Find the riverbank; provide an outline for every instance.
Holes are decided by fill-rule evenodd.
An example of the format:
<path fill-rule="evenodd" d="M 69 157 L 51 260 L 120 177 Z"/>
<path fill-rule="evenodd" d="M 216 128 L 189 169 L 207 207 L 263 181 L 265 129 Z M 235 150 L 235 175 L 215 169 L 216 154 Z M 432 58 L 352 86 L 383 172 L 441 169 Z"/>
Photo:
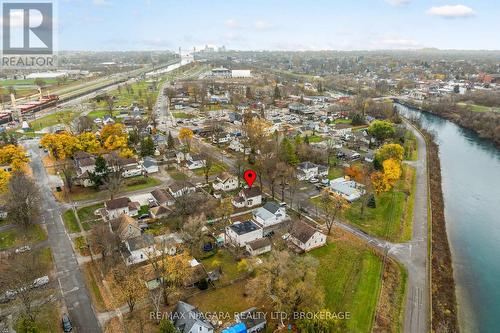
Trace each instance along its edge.
<path fill-rule="evenodd" d="M 435 115 L 450 121 L 461 127 L 472 131 L 482 138 L 490 140 L 498 147 L 500 147 L 500 133 L 497 129 L 500 125 L 500 113 L 496 112 L 476 112 L 461 108 L 455 105 L 453 106 L 447 105 L 443 111 L 438 112 L 434 110 L 432 106 L 427 107 L 420 103 L 394 98 L 394 102 L 398 103 L 402 105 Z"/>
<path fill-rule="evenodd" d="M 431 326 L 434 332 L 459 332 L 457 305 L 451 253 L 446 230 L 446 226 L 444 210 L 444 204 L 441 181 L 441 169 L 439 155 L 439 148 L 435 141 L 435 138 L 427 131 L 416 124 L 426 139 L 428 156 L 429 190 L 431 206 L 431 294 L 432 309 Z"/>

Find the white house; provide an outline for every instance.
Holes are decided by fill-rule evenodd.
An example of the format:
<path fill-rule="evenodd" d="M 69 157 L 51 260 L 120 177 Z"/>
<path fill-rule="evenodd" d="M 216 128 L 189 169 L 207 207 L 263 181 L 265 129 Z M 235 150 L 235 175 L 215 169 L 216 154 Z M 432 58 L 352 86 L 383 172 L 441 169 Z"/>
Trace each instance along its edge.
<path fill-rule="evenodd" d="M 307 252 L 315 248 L 320 247 L 326 244 L 327 236 L 322 233 L 316 228 L 306 222 L 300 220 L 296 220 L 293 225 L 288 238 L 290 241 L 302 250 Z"/>
<path fill-rule="evenodd" d="M 140 208 L 140 204 L 133 202 L 127 197 L 118 198 L 106 201 L 104 204 L 104 208 L 106 212 L 106 217 L 109 219 L 115 219 L 123 215 L 133 216 L 138 214 L 138 209 Z"/>
<path fill-rule="evenodd" d="M 155 248 L 155 243 L 153 235 L 149 234 L 143 234 L 133 238 L 126 239 L 124 242 L 126 248 L 125 255 L 127 265 L 137 264 L 143 262 L 147 260 L 153 256 L 158 252 Z"/>
<path fill-rule="evenodd" d="M 314 164 L 315 163 L 307 162 L 303 162 L 297 165 L 297 179 L 302 180 L 308 180 L 319 177 L 326 177 L 328 174 L 328 167 Z"/>
<path fill-rule="evenodd" d="M 288 219 L 285 207 L 281 207 L 278 203 L 274 202 L 267 202 L 264 206 L 259 208 L 253 212 L 253 218 L 258 224 L 264 228 L 272 226 L 280 223 Z"/>
<path fill-rule="evenodd" d="M 230 191 L 234 190 L 238 188 L 238 178 L 228 173 L 224 172 L 218 176 L 212 184 L 213 189 L 216 191 Z"/>
<path fill-rule="evenodd" d="M 150 174 L 159 172 L 159 170 L 158 163 L 156 159 L 150 156 L 147 156 L 143 158 L 143 161 L 142 166 L 143 170 L 146 174 Z"/>
<path fill-rule="evenodd" d="M 251 221 L 245 221 L 243 222 L 236 222 L 231 225 L 226 227 L 226 243 L 230 243 L 236 246 L 243 247 L 248 243 L 263 237 L 263 230 L 255 222 Z"/>
<path fill-rule="evenodd" d="M 179 301 L 176 306 L 175 310 L 170 314 L 170 319 L 174 325 L 180 333 L 213 333 L 214 329 L 212 325 L 197 308 L 185 302 Z"/>
<path fill-rule="evenodd" d="M 235 139 L 231 140 L 229 145 L 228 148 L 234 151 L 243 153 L 246 155 L 250 154 L 251 150 L 251 148 L 245 148 L 245 147 L 237 138 L 233 138 Z"/>
<path fill-rule="evenodd" d="M 255 186 L 249 188 L 245 188 L 241 190 L 237 196 L 233 198 L 232 203 L 235 207 L 239 208 L 248 207 L 252 207 L 260 205 L 262 202 L 262 193 L 259 187 Z"/>
<path fill-rule="evenodd" d="M 198 169 L 204 167 L 206 163 L 206 160 L 200 155 L 195 155 L 187 154 L 186 159 L 186 166 L 191 170 Z"/>
<path fill-rule="evenodd" d="M 259 239 L 246 243 L 246 249 L 248 253 L 253 256 L 256 256 L 261 254 L 266 253 L 271 251 L 271 241 L 266 237 Z"/>
<path fill-rule="evenodd" d="M 155 243 L 157 244 L 157 248 L 163 249 L 163 252 L 169 255 L 173 256 L 173 255 L 177 254 L 180 249 L 180 247 L 183 242 L 182 238 L 176 233 L 172 233 L 167 235 L 162 235 L 155 237 Z"/>
<path fill-rule="evenodd" d="M 169 192 L 174 198 L 178 198 L 186 194 L 192 193 L 196 191 L 196 187 L 191 183 L 186 181 L 176 181 L 176 182 L 169 186 L 168 188 Z"/>
<path fill-rule="evenodd" d="M 345 199 L 350 202 L 356 201 L 358 199 L 365 193 L 364 186 L 361 184 L 348 178 L 340 177 L 330 181 L 330 189 L 331 191 L 340 195 Z"/>

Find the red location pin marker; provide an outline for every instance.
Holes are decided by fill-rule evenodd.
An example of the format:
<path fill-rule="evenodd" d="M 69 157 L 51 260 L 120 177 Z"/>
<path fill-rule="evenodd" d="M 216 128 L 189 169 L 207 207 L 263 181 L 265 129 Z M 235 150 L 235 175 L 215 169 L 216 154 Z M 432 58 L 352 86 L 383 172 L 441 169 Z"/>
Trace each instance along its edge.
<path fill-rule="evenodd" d="M 248 169 L 250 170 L 246 170 L 243 175 L 244 179 L 250 188 L 252 187 L 252 185 L 256 179 L 256 173 L 254 170 Z"/>

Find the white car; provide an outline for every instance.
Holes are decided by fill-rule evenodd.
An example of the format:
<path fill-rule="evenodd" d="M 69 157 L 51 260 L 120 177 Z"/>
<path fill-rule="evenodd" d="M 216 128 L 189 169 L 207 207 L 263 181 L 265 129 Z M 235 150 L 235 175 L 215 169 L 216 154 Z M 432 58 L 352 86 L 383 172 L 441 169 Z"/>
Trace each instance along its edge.
<path fill-rule="evenodd" d="M 31 247 L 28 245 L 26 245 L 16 249 L 15 252 L 17 254 L 26 252 L 31 251 Z"/>
<path fill-rule="evenodd" d="M 308 181 L 313 184 L 320 182 L 319 181 L 319 179 L 315 178 L 313 178 Z"/>

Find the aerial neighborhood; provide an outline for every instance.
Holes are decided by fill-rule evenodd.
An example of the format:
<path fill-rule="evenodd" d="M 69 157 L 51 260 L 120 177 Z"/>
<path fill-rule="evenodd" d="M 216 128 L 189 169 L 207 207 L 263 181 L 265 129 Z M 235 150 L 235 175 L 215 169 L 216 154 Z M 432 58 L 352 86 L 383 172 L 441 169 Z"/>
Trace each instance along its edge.
<path fill-rule="evenodd" d="M 86 54 L 82 63 L 74 53 L 61 53 L 68 70 L 5 74 L 11 82 L 32 80 L 37 89 L 19 84 L 12 90 L 2 89 L 0 148 L 0 331 L 39 332 L 79 331 L 84 332 L 399 332 L 403 329 L 408 311 L 425 311 L 406 307 L 409 288 L 428 288 L 427 281 L 413 282 L 414 270 L 427 274 L 430 266 L 407 252 L 427 259 L 426 204 L 427 166 L 426 143 L 418 121 L 404 115 L 405 108 L 439 107 L 438 103 L 454 103 L 454 107 L 473 108 L 480 96 L 499 96 L 498 72 L 489 74 L 474 58 L 446 63 L 431 57 L 424 61 L 403 59 L 398 53 L 326 54 L 283 52 L 234 52 L 208 45 L 185 54 L 172 53 Z M 493 140 L 497 133 L 473 120 L 491 111 L 470 116 L 470 128 Z M 435 274 L 450 274 L 444 268 Z"/>

